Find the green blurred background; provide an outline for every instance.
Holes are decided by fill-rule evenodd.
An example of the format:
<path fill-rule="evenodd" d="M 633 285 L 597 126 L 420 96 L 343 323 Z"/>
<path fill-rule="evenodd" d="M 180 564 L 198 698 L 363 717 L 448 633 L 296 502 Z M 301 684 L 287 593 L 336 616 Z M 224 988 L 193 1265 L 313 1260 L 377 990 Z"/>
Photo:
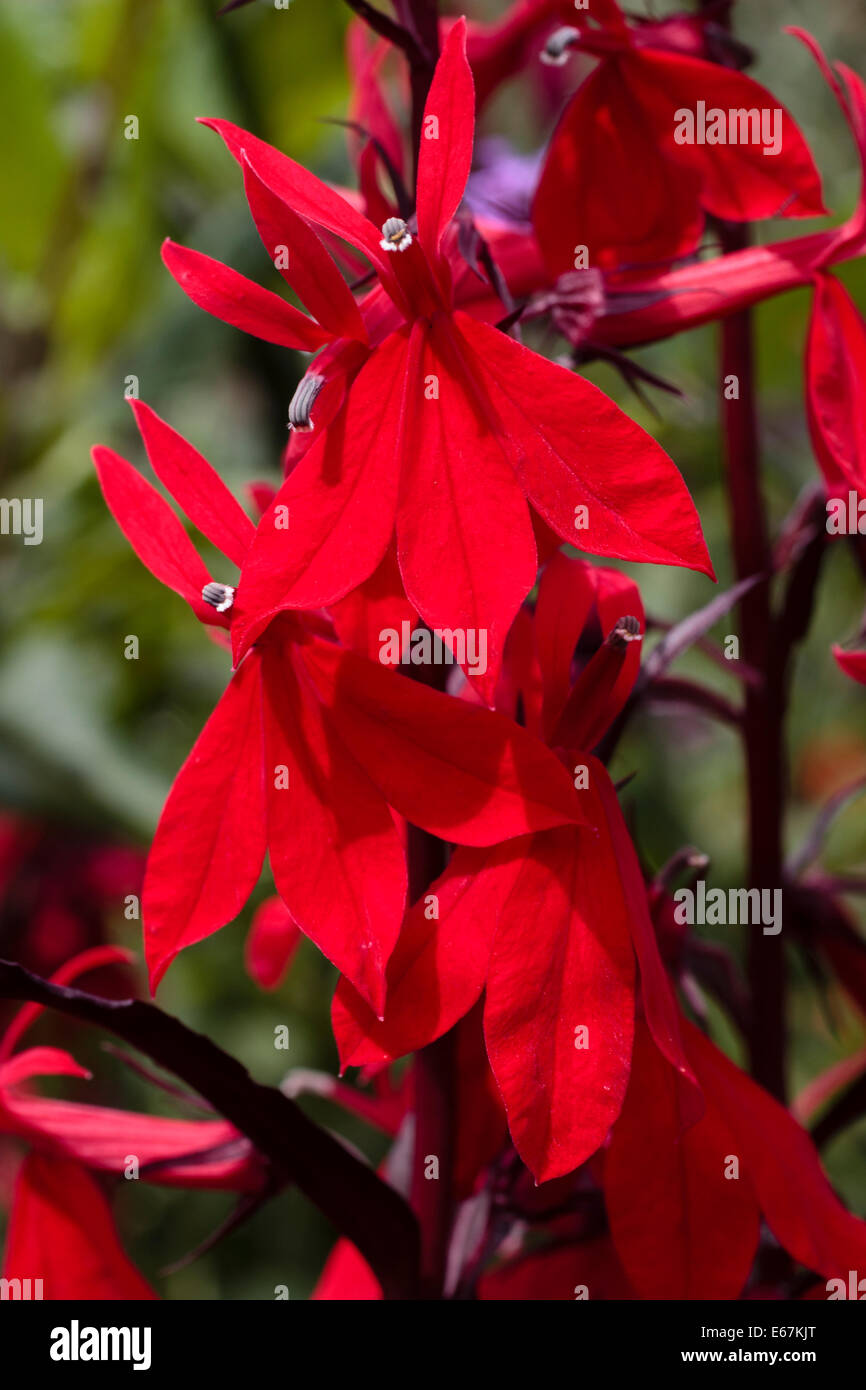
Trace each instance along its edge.
<path fill-rule="evenodd" d="M 230 117 L 335 181 L 350 179 L 343 134 L 322 118 L 346 116 L 343 40 L 348 8 L 337 0 L 294 0 L 287 11 L 266 0 L 217 18 L 218 0 L 0 0 L 0 165 L 0 407 L 3 495 L 44 498 L 44 540 L 40 547 L 0 538 L 0 812 L 43 823 L 51 834 L 146 848 L 169 785 L 226 681 L 227 658 L 201 631 L 185 606 L 141 568 L 103 505 L 88 456 L 99 441 L 143 462 L 124 392 L 133 375 L 143 397 L 201 450 L 240 495 L 252 480 L 278 481 L 288 402 L 303 365 L 298 356 L 248 338 L 195 310 L 161 267 L 159 244 L 168 235 L 218 257 L 273 288 L 280 284 L 249 219 L 237 169 L 215 135 L 194 123 L 198 114 Z M 141 1186 L 119 1194 L 123 1236 L 147 1275 L 168 1298 L 271 1298 L 277 1283 L 307 1297 L 329 1245 L 328 1228 L 293 1194 L 279 1199 L 211 1254 L 168 1278 L 157 1273 L 208 1234 L 231 1207 L 227 1197 Z M 741 761 L 734 737 L 699 720 L 657 713 L 636 722 L 616 755 L 615 774 L 638 773 L 626 794 L 648 863 L 658 867 L 684 842 L 710 854 L 713 885 L 742 884 L 743 818 Z M 327 1022 L 333 971 L 306 943 L 281 991 L 265 996 L 244 975 L 241 950 L 247 919 L 181 956 L 161 988 L 160 1003 L 237 1054 L 260 1080 L 279 1082 L 288 1059 L 272 1045 L 277 1023 L 291 1027 L 290 1065 L 335 1070 L 336 1057 Z M 863 591 L 844 545 L 830 554 L 811 635 L 798 657 L 790 731 L 792 789 L 787 842 L 794 846 L 830 792 L 866 769 L 864 694 L 836 670 L 828 647 L 857 633 Z M 853 151 L 839 114 L 805 51 L 780 33 L 783 23 L 811 28 L 829 52 L 866 74 L 866 41 L 860 0 L 741 0 L 736 28 L 761 54 L 753 73 L 791 107 L 817 154 L 829 206 L 846 216 L 859 192 Z M 715 329 L 709 328 L 637 355 L 684 390 L 683 400 L 656 396 L 660 420 L 640 405 L 606 366 L 588 373 L 658 435 L 683 471 L 695 497 L 722 585 L 731 577 L 719 452 Z M 764 306 L 757 317 L 767 495 L 777 523 L 815 472 L 804 422 L 801 360 L 809 297 L 803 292 Z M 863 1043 L 863 1027 L 836 991 L 822 1004 L 792 956 L 795 975 L 793 1089 Z M 86 1098 L 152 1109 L 156 1094 L 82 1032 L 73 1048 L 98 1066 Z M 673 620 L 711 598 L 710 582 L 681 571 L 636 569 L 651 614 Z M 860 1125 L 826 1151 L 827 1162 L 847 1201 L 866 1214 L 866 1126 Z M 493 105 L 484 124 L 528 150 L 545 138 L 531 105 L 508 90 Z M 866 851 L 865 820 L 856 805 L 837 822 L 824 861 L 834 869 L 862 867 Z M 138 948 L 139 923 L 125 921 L 119 903 L 107 926 L 110 939 Z M 680 665 L 734 695 L 733 684 L 701 657 Z M 854 265 L 842 277 L 866 307 L 866 270 Z M 342 1126 L 375 1159 L 380 1152 L 367 1131 Z M 470 14 L 496 16 L 506 5 L 473 0 Z M 720 1036 L 739 1057 L 739 1040 L 719 1019 Z M 125 637 L 139 638 L 139 660 L 124 659 Z M 138 140 L 124 139 L 126 117 L 138 118 Z M 736 928 L 715 933 L 739 954 Z M 732 617 L 714 629 L 718 641 L 737 628 Z M 762 237 L 800 232 L 776 223 Z M 334 1111 L 313 1103 L 313 1112 L 333 1123 Z"/>

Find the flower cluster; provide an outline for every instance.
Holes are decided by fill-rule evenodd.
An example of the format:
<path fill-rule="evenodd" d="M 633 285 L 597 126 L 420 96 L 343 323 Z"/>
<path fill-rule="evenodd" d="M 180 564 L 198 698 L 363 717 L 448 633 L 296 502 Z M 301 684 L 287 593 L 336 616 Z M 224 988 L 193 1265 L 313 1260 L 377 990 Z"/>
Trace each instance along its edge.
<path fill-rule="evenodd" d="M 291 401 L 281 486 L 257 489 L 254 522 L 200 453 L 144 402 L 131 407 L 154 475 L 226 565 L 210 573 L 176 511 L 136 466 L 105 446 L 92 453 L 106 503 L 141 561 L 190 606 L 232 663 L 227 687 L 174 782 L 150 849 L 142 893 L 144 948 L 153 992 L 177 955 L 239 918 L 268 861 L 276 894 L 255 914 L 246 966 L 263 989 L 278 986 L 303 935 L 337 968 L 331 1023 L 343 1068 L 361 1068 L 361 1088 L 326 1080 L 319 1090 L 414 1150 L 410 1165 L 386 1162 L 377 1181 L 413 1207 L 420 1234 L 419 1283 L 403 1286 L 376 1244 L 342 1227 L 316 1298 L 427 1297 L 717 1299 L 788 1295 L 866 1268 L 866 1226 L 834 1196 L 809 1135 L 784 1104 L 766 1000 L 784 962 L 760 928 L 748 987 L 679 923 L 672 883 L 698 861 L 685 855 L 654 879 L 644 870 L 607 763 L 635 707 L 672 699 L 741 729 L 754 776 L 785 701 L 770 695 L 802 628 L 831 506 L 866 490 L 866 326 L 833 268 L 866 250 L 866 86 L 799 31 L 852 134 L 864 178 L 860 203 L 842 225 L 751 247 L 746 223 L 826 216 L 818 171 L 794 117 L 744 71 L 750 57 L 708 6 L 698 14 L 634 20 L 615 1 L 517 0 L 496 23 L 436 18 L 436 5 L 415 2 L 392 19 L 359 4 L 348 34 L 353 91 L 349 137 L 359 189 L 334 189 L 268 143 L 223 119 L 205 120 L 234 158 L 264 251 L 304 309 L 199 251 L 166 241 L 163 263 L 198 307 L 246 333 L 311 359 Z M 772 549 L 747 508 L 757 482 L 730 464 L 738 585 L 713 599 L 713 568 L 687 484 L 661 445 L 576 369 L 593 356 L 612 361 L 636 387 L 650 376 L 626 352 L 717 319 L 727 322 L 725 363 L 741 389 L 725 399 L 729 452 L 751 467 L 747 362 L 731 359 L 749 307 L 793 287 L 814 290 L 805 361 L 805 406 L 821 478 Z M 282 1185 L 275 1160 L 234 1118 L 170 1122 L 33 1096 L 24 1084 L 39 1074 L 83 1075 L 71 1056 L 46 1047 L 15 1052 L 28 1012 L 0 1045 L 0 1124 L 33 1145 L 19 1178 L 4 1274 L 21 1277 L 52 1220 L 66 1232 L 51 1297 L 77 1295 L 62 1270 L 94 1270 L 88 1297 L 151 1296 L 119 1247 L 106 1202 L 87 1170 L 119 1173 L 131 1152 L 152 1180 L 270 1195 Z M 783 883 L 798 937 L 866 1005 L 863 946 L 834 890 L 811 882 L 803 860 Z M 742 708 L 667 668 L 739 602 L 751 639 Z M 541 156 L 518 156 L 502 139 L 475 140 L 476 112 L 519 73 L 560 116 Z M 608 560 L 686 567 L 707 577 L 707 605 L 643 651 L 651 629 L 637 583 Z M 444 634 L 451 669 L 391 666 L 381 660 L 382 632 Z M 711 1041 L 707 993 L 750 1045 L 751 1077 Z M 766 889 L 783 866 L 753 846 L 751 887 Z M 835 647 L 841 669 L 866 684 L 866 654 Z M 794 597 L 775 612 L 767 595 L 777 576 Z M 394 113 L 394 90 L 406 92 L 411 140 Z M 468 659 L 467 633 L 484 634 L 484 661 Z M 527 344 L 558 341 L 557 362 Z"/>

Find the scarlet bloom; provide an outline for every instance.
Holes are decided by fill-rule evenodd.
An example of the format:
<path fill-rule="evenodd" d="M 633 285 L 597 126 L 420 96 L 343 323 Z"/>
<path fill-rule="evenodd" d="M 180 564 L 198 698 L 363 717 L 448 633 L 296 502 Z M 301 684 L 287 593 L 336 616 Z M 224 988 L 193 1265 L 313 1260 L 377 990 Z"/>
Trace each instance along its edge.
<path fill-rule="evenodd" d="M 422 687 L 334 643 L 329 623 L 321 616 L 282 613 L 248 650 L 173 785 L 150 850 L 142 897 L 145 946 L 153 990 L 179 950 L 206 937 L 238 915 L 259 879 L 267 849 L 278 890 L 292 918 L 379 1012 L 384 1002 L 385 966 L 398 934 L 405 902 L 406 878 L 403 844 L 395 813 L 450 842 L 485 846 L 541 828 L 583 820 L 566 772 L 538 741 L 503 716 Z M 93 457 L 108 505 L 141 560 L 209 625 L 229 629 L 236 648 L 238 623 L 249 633 L 242 593 L 212 579 L 174 511 L 132 465 L 112 451 L 98 446 Z M 205 459 L 143 403 L 132 404 L 154 470 L 208 539 L 233 563 L 244 565 L 255 543 L 254 526 Z"/>
<path fill-rule="evenodd" d="M 30 1296 L 56 1300 L 121 1301 L 154 1300 L 157 1296 L 123 1251 L 106 1198 L 88 1171 L 72 1161 L 33 1153 L 25 1157 L 17 1176 L 4 1256 L 3 1278 L 30 1289 Z M 38 1293 L 34 1291 L 34 1281 L 38 1281 Z"/>
<path fill-rule="evenodd" d="M 388 990 L 384 1021 L 378 1022 L 347 980 L 339 983 L 331 1015 L 343 1065 L 365 1065 L 413 1052 L 445 1033 L 484 996 L 484 1031 L 488 1058 L 501 1093 L 515 1146 L 539 1183 L 572 1172 L 602 1145 L 623 1104 L 630 1068 L 635 999 L 635 958 L 640 966 L 644 1005 L 656 1043 L 693 1091 L 693 1078 L 682 1048 L 672 993 L 658 953 L 641 874 L 612 782 L 603 765 L 589 754 L 620 710 L 638 673 L 642 606 L 635 584 L 618 572 L 593 567 L 556 553 L 542 576 L 534 622 L 517 620 L 498 695 L 512 714 L 519 698 L 529 726 L 544 730 L 573 774 L 588 825 L 549 829 L 489 850 L 458 849 L 430 892 L 411 909 L 388 969 Z M 569 674 L 575 645 L 593 620 L 606 638 L 574 683 Z M 533 951 L 526 952 L 526 922 L 533 923 Z"/>
<path fill-rule="evenodd" d="M 787 1110 L 729 1060 L 696 1026 L 680 1019 L 687 1055 L 703 1092 L 704 1114 L 693 1126 L 683 1120 L 680 1079 L 657 1050 L 645 1025 L 638 1021 L 631 1078 L 625 1104 L 614 1129 L 604 1166 L 604 1198 L 614 1246 L 621 1264 L 639 1297 L 673 1299 L 735 1299 L 741 1295 L 755 1256 L 762 1216 L 781 1245 L 803 1266 L 827 1278 L 846 1278 L 848 1269 L 859 1269 L 866 1254 L 866 1223 L 845 1210 L 827 1181 L 811 1138 Z"/>
<path fill-rule="evenodd" d="M 392 216 L 378 229 L 343 198 L 273 148 L 225 121 L 211 121 L 244 168 L 247 194 L 264 244 L 318 320 L 298 321 L 296 310 L 207 257 L 167 244 L 165 262 L 194 302 L 247 330 L 301 348 L 328 343 L 306 376 L 295 402 L 296 423 L 311 428 L 310 443 L 264 517 L 244 563 L 233 640 L 237 660 L 280 610 L 327 606 L 359 585 L 379 566 L 395 530 L 402 583 L 413 606 L 431 627 L 488 631 L 488 672 L 477 684 L 490 699 L 507 630 L 534 581 L 538 556 L 526 499 L 557 536 L 594 553 L 635 560 L 686 565 L 712 573 L 697 516 L 682 479 L 663 449 L 593 386 L 453 306 L 453 263 L 458 252 L 451 222 L 463 194 L 472 159 L 474 94 L 462 20 L 450 29 L 425 109 L 418 169 L 417 226 Z M 313 228 L 358 247 L 378 274 L 379 285 L 358 306 Z"/>
<path fill-rule="evenodd" d="M 803 138 L 791 116 L 767 90 L 742 73 L 681 51 L 671 51 L 664 29 L 655 48 L 652 22 L 631 29 L 615 0 L 592 8 L 602 27 L 574 31 L 574 48 L 601 60 L 568 104 L 551 141 L 534 203 L 532 221 L 549 270 L 554 276 L 573 268 L 576 248 L 586 246 L 592 266 L 611 268 L 677 258 L 693 251 L 700 240 L 705 212 L 726 220 L 743 221 L 776 216 L 814 216 L 824 213 L 819 175 Z M 761 131 L 728 127 L 741 118 L 765 120 Z"/>

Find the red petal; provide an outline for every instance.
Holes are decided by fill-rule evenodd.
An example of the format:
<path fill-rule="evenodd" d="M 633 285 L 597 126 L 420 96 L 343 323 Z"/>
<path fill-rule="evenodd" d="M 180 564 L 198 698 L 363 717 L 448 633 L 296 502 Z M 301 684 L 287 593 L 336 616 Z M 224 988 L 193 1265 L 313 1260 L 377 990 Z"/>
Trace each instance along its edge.
<path fill-rule="evenodd" d="M 738 1298 L 749 1274 L 758 1242 L 760 1216 L 754 1192 L 746 1174 L 726 1179 L 725 1168 L 738 1153 L 737 1141 L 708 1096 L 705 1116 L 691 1128 L 681 1112 L 681 1080 L 655 1046 L 643 1021 L 636 1028 L 632 1074 L 625 1105 L 615 1126 L 604 1166 L 605 1201 L 613 1240 L 627 1276 L 641 1298 L 672 1300 L 703 1299 L 731 1300 Z"/>
<path fill-rule="evenodd" d="M 359 309 L 349 288 L 326 249 L 310 226 L 268 188 L 256 172 L 255 163 L 245 156 L 243 163 L 245 191 L 253 218 L 268 255 L 317 321 L 335 336 L 367 340 L 367 334 Z M 281 266 L 280 250 L 285 250 L 288 266 Z"/>
<path fill-rule="evenodd" d="M 499 917 L 488 973 L 484 1026 L 490 1061 L 504 1100 L 513 1142 L 539 1183 L 572 1172 L 601 1146 L 622 1105 L 628 1081 L 634 1014 L 634 958 L 618 867 L 601 808 L 596 806 L 598 829 L 560 829 L 532 838 L 520 875 Z M 527 951 L 527 925 L 532 922 L 532 948 Z M 598 800 L 598 792 L 586 791 L 581 795 Z"/>
<path fill-rule="evenodd" d="M 825 215 L 820 178 L 807 146 L 793 118 L 770 92 L 745 74 L 698 58 L 645 50 L 638 56 L 631 56 L 622 71 L 639 100 L 653 138 L 663 141 L 679 162 L 692 169 L 701 181 L 701 201 L 705 209 L 719 218 L 739 221 L 778 216 L 796 217 Z M 675 113 L 683 108 L 696 112 L 698 100 L 704 102 L 707 109 L 772 111 L 781 110 L 781 147 L 776 155 L 765 154 L 763 144 L 753 143 L 708 145 L 674 143 Z"/>
<path fill-rule="evenodd" d="M 268 795 L 268 839 L 272 871 L 278 891 L 296 922 L 380 1014 L 385 998 L 385 968 L 401 927 L 406 891 L 406 876 L 403 849 L 385 800 L 359 764 L 355 744 L 343 742 L 341 726 L 321 706 L 300 658 L 289 664 L 274 647 L 266 648 L 266 732 Z M 288 786 L 277 786 L 279 768 L 288 768 Z"/>
<path fill-rule="evenodd" d="M 411 631 L 417 620 L 417 615 L 404 594 L 395 549 L 392 545 L 377 570 L 356 589 L 332 607 L 331 616 L 341 644 L 374 660 L 378 659 L 383 643 L 382 631 L 396 631 L 402 635 L 402 624 L 408 621 Z"/>
<path fill-rule="evenodd" d="M 142 902 L 145 948 L 153 992 L 178 951 L 211 935 L 238 915 L 259 878 L 265 851 L 265 801 L 263 755 L 261 670 L 258 657 L 252 655 L 235 674 L 177 776 L 160 819 L 148 859 Z"/>
<path fill-rule="evenodd" d="M 108 965 L 128 965 L 136 960 L 134 953 L 124 947 L 109 945 L 100 945 L 87 948 L 65 961 L 50 977 L 50 983 L 63 985 L 68 984 L 85 974 Z M 33 1003 L 25 1003 L 17 1012 L 0 1040 L 0 1060 L 10 1056 L 22 1037 L 44 1010 L 44 1006 Z"/>
<path fill-rule="evenodd" d="M 287 302 L 213 258 L 167 240 L 163 243 L 162 258 L 168 270 L 183 291 L 199 308 L 246 333 L 279 346 L 311 353 L 332 339 L 332 334 Z"/>
<path fill-rule="evenodd" d="M 376 664 L 318 640 L 303 647 L 303 659 L 337 730 L 390 804 L 411 822 L 444 839 L 462 844 L 489 845 L 536 830 L 583 819 L 568 773 L 549 750 L 507 718 L 424 687 Z"/>
<path fill-rule="evenodd" d="M 439 1038 L 473 1007 L 484 986 L 495 923 L 519 870 L 525 845 L 517 840 L 491 850 L 458 848 L 446 869 L 409 912 L 387 969 L 387 991 L 384 1022 L 379 1020 L 346 980 L 339 981 L 332 1006 L 332 1023 L 343 1069 L 404 1056 Z"/>
<path fill-rule="evenodd" d="M 542 676 L 537 652 L 533 620 L 527 608 L 523 606 L 518 612 L 507 639 L 502 677 L 496 692 L 495 707 L 515 720 L 522 711 L 522 723 L 534 736 L 544 739 L 542 720 L 543 698 Z M 466 685 L 461 694 L 472 688 Z"/>
<path fill-rule="evenodd" d="M 156 1295 L 128 1259 L 120 1245 L 111 1213 L 98 1186 L 83 1167 L 67 1160 L 31 1154 L 24 1160 L 18 1175 L 8 1233 L 3 1272 L 4 1279 L 40 1279 L 43 1283 L 43 1297 L 48 1300 L 153 1300 Z"/>
<path fill-rule="evenodd" d="M 474 366 L 483 380 L 502 425 L 502 434 L 520 480 L 536 509 L 563 539 L 589 552 L 648 562 L 684 565 L 713 576 L 696 511 L 680 473 L 659 444 L 588 381 L 550 362 L 487 325 L 458 312 L 455 318 Z M 577 505 L 588 509 L 588 529 L 576 529 Z"/>
<path fill-rule="evenodd" d="M 454 1195 L 457 1201 L 462 1201 L 476 1193 L 478 1180 L 483 1170 L 501 1156 L 508 1138 L 507 1120 L 501 1096 L 489 1063 L 483 1031 L 483 1005 L 481 1001 L 458 1023 L 454 1043 L 454 1063 L 457 1076 L 455 1107 Z"/>
<path fill-rule="evenodd" d="M 47 1152 L 73 1158 L 86 1166 L 119 1177 L 127 1166 L 129 1155 L 137 1156 L 143 1181 L 175 1187 L 235 1191 L 255 1191 L 263 1184 L 263 1163 L 235 1128 L 224 1121 L 192 1121 L 152 1116 L 114 1109 L 29 1096 L 6 1095 L 0 1106 L 0 1124 L 5 1132 L 16 1133 Z"/>
<path fill-rule="evenodd" d="M 397 518 L 398 555 L 406 593 L 430 627 L 476 634 L 476 642 L 486 639 L 485 671 L 463 668 L 488 703 L 492 703 L 504 642 L 515 614 L 536 579 L 536 550 L 528 509 L 489 411 L 485 412 L 460 353 L 472 357 L 441 319 L 434 321 L 412 384 L 415 399 L 414 428 L 407 445 Z M 436 399 L 427 399 L 429 383 L 435 382 Z M 501 563 L 505 546 L 508 563 Z"/>
<path fill-rule="evenodd" d="M 352 384 L 343 409 L 287 478 L 260 524 L 243 570 L 235 606 L 234 636 L 236 661 L 279 611 L 288 608 L 316 608 L 333 603 L 366 579 L 381 561 L 392 535 L 406 415 L 411 407 L 406 334 L 397 332 L 373 353 Z"/>
<path fill-rule="evenodd" d="M 551 738 L 569 694 L 572 663 L 576 646 L 593 610 L 597 609 L 603 637 L 607 636 L 617 621 L 628 614 L 638 617 L 643 626 L 643 606 L 637 585 L 622 572 L 594 566 L 558 551 L 547 564 L 540 580 L 535 615 L 535 626 L 545 691 L 544 708 L 546 737 Z M 631 643 L 628 647 L 623 667 L 606 704 L 607 725 L 616 717 L 631 689 L 640 663 L 640 643 Z M 592 746 L 587 740 L 575 737 L 576 746 Z"/>
<path fill-rule="evenodd" d="M 260 905 L 255 914 L 246 940 L 245 953 L 245 964 L 250 977 L 263 989 L 269 990 L 277 988 L 287 972 L 301 939 L 300 929 L 279 897 L 272 897 Z"/>
<path fill-rule="evenodd" d="M 807 409 L 813 446 L 832 495 L 844 494 L 847 486 L 866 490 L 866 325 L 845 287 L 832 276 L 817 275 L 805 363 Z"/>
<path fill-rule="evenodd" d="M 356 1247 L 346 1239 L 339 1239 L 333 1248 L 327 1260 L 321 1275 L 311 1295 L 311 1301 L 371 1301 L 382 1300 L 383 1295 L 381 1287 L 373 1272 Z"/>
<path fill-rule="evenodd" d="M 89 1080 L 91 1074 L 83 1067 L 67 1052 L 53 1047 L 40 1046 L 28 1049 L 0 1063 L 0 1087 L 7 1089 L 33 1077 L 55 1075 L 70 1075 Z"/>
<path fill-rule="evenodd" d="M 140 559 L 156 578 L 187 600 L 200 617 L 212 612 L 202 600 L 200 593 L 211 577 L 174 511 L 150 483 L 126 460 L 111 450 L 98 445 L 91 452 L 106 502 L 118 525 Z"/>
<path fill-rule="evenodd" d="M 573 1301 L 584 1289 L 589 1300 L 614 1301 L 633 1300 L 636 1296 L 628 1284 L 609 1236 L 604 1235 L 578 1244 L 554 1245 L 505 1264 L 482 1277 L 478 1289 L 478 1299 L 488 1301 Z"/>
<path fill-rule="evenodd" d="M 130 403 L 150 461 L 154 471 L 185 513 L 202 534 L 240 568 L 255 533 L 255 527 L 216 472 L 202 455 L 143 402 L 134 399 Z"/>
<path fill-rule="evenodd" d="M 776 1238 L 796 1260 L 825 1277 L 847 1279 L 848 1271 L 866 1269 L 866 1223 L 846 1211 L 830 1187 L 810 1138 L 788 1111 L 739 1069 L 694 1026 L 684 1021 L 688 1052 L 702 1087 L 723 1115 L 735 1137 L 737 1146 L 765 1217 Z"/>
<path fill-rule="evenodd" d="M 534 622 L 544 689 L 544 720 L 547 737 L 551 735 L 567 698 L 572 683 L 571 670 L 576 647 L 595 605 L 596 590 L 593 567 L 585 562 L 557 550 L 545 566 L 539 582 Z"/>
<path fill-rule="evenodd" d="M 401 132 L 388 107 L 379 78 L 381 67 L 391 50 L 387 41 L 375 37 L 360 18 L 353 17 L 347 29 L 346 40 L 346 59 L 351 78 L 350 118 L 381 146 L 399 173 L 403 171 L 403 146 Z M 350 141 L 353 135 L 355 146 L 362 137 L 350 131 Z"/>
<path fill-rule="evenodd" d="M 701 1108 L 696 1079 L 684 1052 L 675 997 L 661 958 L 647 903 L 646 889 L 635 850 L 620 807 L 615 788 L 604 766 L 593 757 L 589 756 L 590 781 L 598 793 L 618 863 L 622 887 L 628 907 L 628 918 L 640 970 L 642 1000 L 649 1028 L 657 1047 L 690 1086 L 684 1094 L 688 1097 L 688 1117 L 691 1123 L 700 1118 Z"/>
<path fill-rule="evenodd" d="M 564 112 L 548 150 L 533 204 L 533 222 L 549 273 L 554 276 L 574 269 L 579 248 L 587 247 L 589 264 L 605 270 L 676 259 L 692 251 L 699 242 L 703 221 L 698 204 L 699 179 L 688 169 L 676 163 L 663 151 L 618 61 L 604 61 L 582 84 Z"/>
<path fill-rule="evenodd" d="M 475 102 L 473 78 L 466 56 L 466 20 L 461 18 L 452 27 L 444 44 L 429 90 L 422 124 L 418 164 L 417 189 L 418 239 L 430 257 L 437 257 L 444 232 L 455 213 L 462 198 L 471 167 L 473 148 Z"/>
<path fill-rule="evenodd" d="M 852 679 L 866 686 L 866 652 L 854 652 L 846 651 L 838 646 L 833 646 L 833 654 L 837 663 L 842 671 Z"/>
<path fill-rule="evenodd" d="M 224 120 L 205 119 L 201 122 L 218 133 L 235 159 L 242 165 L 244 155 L 255 164 L 256 173 L 272 192 L 304 219 L 329 231 L 361 250 L 377 269 L 390 290 L 395 290 L 394 272 L 388 262 L 389 256 L 380 247 L 381 231 L 338 193 L 290 158 L 250 133 Z"/>

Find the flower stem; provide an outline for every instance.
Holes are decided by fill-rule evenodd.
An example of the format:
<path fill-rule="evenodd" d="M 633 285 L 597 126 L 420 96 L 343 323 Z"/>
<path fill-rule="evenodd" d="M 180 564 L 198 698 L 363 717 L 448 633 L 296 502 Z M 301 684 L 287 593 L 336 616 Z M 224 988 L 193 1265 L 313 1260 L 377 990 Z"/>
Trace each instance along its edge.
<path fill-rule="evenodd" d="M 750 887 L 773 889 L 782 887 L 782 828 L 785 794 L 785 762 L 783 744 L 785 694 L 782 662 L 776 660 L 776 635 L 770 603 L 771 550 L 761 481 L 759 437 L 754 374 L 754 349 L 751 311 L 745 310 L 722 321 L 722 365 L 724 444 L 734 565 L 738 580 L 760 573 L 767 577 L 745 595 L 740 605 L 741 659 L 762 674 L 760 685 L 746 687 L 742 726 L 745 751 L 748 800 L 748 871 Z M 756 929 L 748 941 L 748 971 L 751 993 L 749 1052 L 751 1074 L 777 1098 L 784 1098 L 786 1034 L 785 1013 L 785 961 L 782 935 L 768 936 Z M 749 242 L 746 228 L 726 225 L 721 232 L 726 252 L 741 249 Z M 736 378 L 738 398 L 730 400 L 732 378 Z"/>

